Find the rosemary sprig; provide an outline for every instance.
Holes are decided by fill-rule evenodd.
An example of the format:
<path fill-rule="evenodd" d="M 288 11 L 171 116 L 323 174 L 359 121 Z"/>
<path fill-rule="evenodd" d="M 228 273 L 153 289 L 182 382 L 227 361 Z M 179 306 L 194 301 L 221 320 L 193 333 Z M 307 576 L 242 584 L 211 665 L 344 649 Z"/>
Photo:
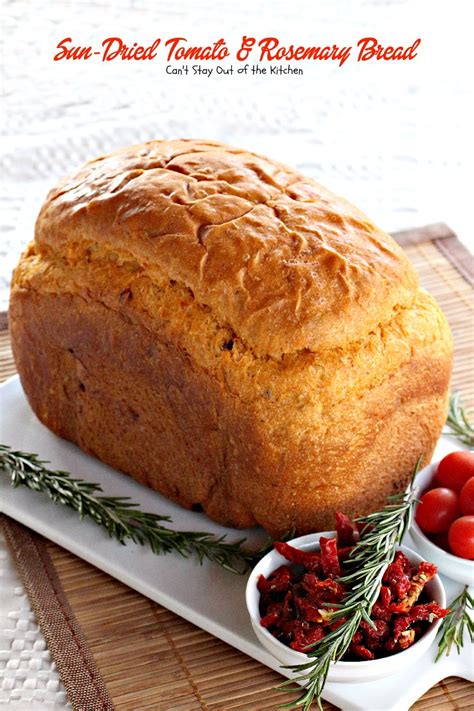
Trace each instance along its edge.
<path fill-rule="evenodd" d="M 474 619 L 472 613 L 474 609 L 474 600 L 467 585 L 454 601 L 449 605 L 450 611 L 443 621 L 440 627 L 439 634 L 438 652 L 435 660 L 436 662 L 444 655 L 449 656 L 454 643 L 458 654 L 463 646 L 464 631 L 467 629 L 471 642 L 474 642 Z"/>
<path fill-rule="evenodd" d="M 459 393 L 453 393 L 450 398 L 448 413 L 444 434 L 450 435 L 456 437 L 460 442 L 474 449 L 474 427 L 468 419 L 468 413 L 462 404 Z"/>
<path fill-rule="evenodd" d="M 362 529 L 360 540 L 356 543 L 349 557 L 350 572 L 339 580 L 348 585 L 349 589 L 338 608 L 331 613 L 331 620 L 345 618 L 340 626 L 317 642 L 307 654 L 311 658 L 307 663 L 285 667 L 300 675 L 282 684 L 282 688 L 294 692 L 300 692 L 300 696 L 294 701 L 284 704 L 281 708 L 293 709 L 301 707 L 305 711 L 309 709 L 314 700 L 322 710 L 321 696 L 332 663 L 341 659 L 350 645 L 353 636 L 363 620 L 373 626 L 370 616 L 371 610 L 379 595 L 384 572 L 395 556 L 397 546 L 410 525 L 417 492 L 413 484 L 421 463 L 421 458 L 416 465 L 409 488 L 404 492 L 390 497 L 386 506 L 380 511 L 357 519 Z M 302 683 L 304 687 L 302 692 L 296 688 L 287 688 L 295 681 Z"/>
<path fill-rule="evenodd" d="M 224 536 L 217 536 L 206 532 L 176 531 L 161 524 L 171 522 L 170 517 L 142 511 L 129 497 L 96 495 L 103 490 L 99 484 L 73 478 L 68 472 L 51 470 L 45 466 L 48 462 L 40 460 L 36 454 L 14 451 L 10 447 L 0 444 L 0 468 L 9 476 L 14 487 L 24 486 L 35 491 L 44 493 L 53 501 L 67 506 L 78 512 L 81 518 L 88 516 L 107 530 L 109 536 L 124 544 L 128 540 L 141 545 L 148 544 L 153 552 L 158 555 L 175 552 L 186 558 L 194 554 L 201 564 L 206 558 L 231 572 L 241 574 L 254 566 L 258 560 L 273 547 L 270 541 L 257 551 L 251 551 L 243 548 L 244 538 L 232 543 L 227 543 Z"/>

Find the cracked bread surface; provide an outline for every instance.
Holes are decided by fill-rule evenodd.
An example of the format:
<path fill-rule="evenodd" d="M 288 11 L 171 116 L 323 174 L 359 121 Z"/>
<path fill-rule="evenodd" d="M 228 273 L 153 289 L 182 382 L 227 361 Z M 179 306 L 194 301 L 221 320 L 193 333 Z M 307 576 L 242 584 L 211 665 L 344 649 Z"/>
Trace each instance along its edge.
<path fill-rule="evenodd" d="M 451 365 L 451 342 L 447 322 L 431 296 L 418 287 L 417 276 L 400 247 L 353 206 L 292 169 L 262 157 L 210 141 L 151 141 L 90 162 L 51 191 L 37 219 L 35 239 L 22 257 L 13 277 L 10 315 L 14 352 L 24 389 L 36 414 L 53 431 L 185 506 L 199 507 L 220 523 L 241 527 L 259 523 L 275 536 L 293 528 L 302 533 L 332 526 L 334 509 L 364 513 L 382 505 L 386 495 L 404 486 L 419 455 L 428 462 L 445 418 Z"/>

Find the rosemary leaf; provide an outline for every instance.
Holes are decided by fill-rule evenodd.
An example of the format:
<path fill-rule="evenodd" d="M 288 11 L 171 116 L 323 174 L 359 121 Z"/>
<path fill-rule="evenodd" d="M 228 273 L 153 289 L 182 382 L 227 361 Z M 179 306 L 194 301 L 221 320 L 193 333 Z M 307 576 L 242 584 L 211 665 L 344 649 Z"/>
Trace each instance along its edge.
<path fill-rule="evenodd" d="M 474 427 L 468 418 L 468 413 L 462 404 L 459 393 L 453 393 L 450 398 L 448 413 L 444 434 L 450 435 L 455 437 L 462 443 L 466 445 L 470 448 L 474 448 Z"/>
<path fill-rule="evenodd" d="M 103 496 L 101 485 L 74 478 L 66 471 L 54 471 L 47 467 L 48 462 L 40 460 L 36 454 L 14 451 L 10 447 L 0 444 L 0 470 L 10 477 L 12 486 L 17 487 L 23 486 L 38 492 L 43 492 L 54 502 L 67 506 L 79 513 L 80 518 L 88 517 L 107 530 L 109 536 L 124 545 L 128 539 L 139 545 L 149 545 L 153 553 L 159 555 L 174 552 L 186 558 L 195 555 L 200 563 L 208 559 L 233 573 L 242 574 L 255 565 L 262 556 L 272 549 L 271 540 L 254 552 L 243 547 L 245 538 L 229 544 L 223 536 L 218 536 L 205 532 L 177 531 L 162 525 L 171 522 L 170 517 L 142 511 L 137 504 L 122 496 Z"/>
<path fill-rule="evenodd" d="M 448 657 L 454 644 L 455 645 L 458 655 L 463 645 L 464 632 L 466 629 L 472 643 L 474 641 L 474 619 L 473 615 L 474 605 L 474 601 L 467 584 L 460 595 L 449 605 L 450 611 L 443 621 L 440 627 L 439 634 L 438 652 L 435 661 L 438 662 L 444 653 Z"/>

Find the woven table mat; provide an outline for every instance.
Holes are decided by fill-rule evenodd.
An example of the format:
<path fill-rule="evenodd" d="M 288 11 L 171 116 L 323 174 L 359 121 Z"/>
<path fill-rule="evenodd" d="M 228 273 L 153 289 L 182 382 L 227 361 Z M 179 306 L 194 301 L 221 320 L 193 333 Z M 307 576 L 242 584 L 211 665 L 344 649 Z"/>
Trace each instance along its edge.
<path fill-rule="evenodd" d="M 79 635 L 83 644 L 82 654 L 92 654 L 117 711 L 192 711 L 201 709 L 205 711 L 263 711 L 277 708 L 285 698 L 275 687 L 282 681 L 278 674 L 141 595 L 58 546 L 35 535 L 36 545 L 43 545 L 42 556 L 49 559 L 72 615 L 80 626 Z M 460 392 L 467 406 L 474 406 L 474 339 L 473 258 L 446 225 L 438 224 L 394 234 L 419 272 L 422 285 L 435 296 L 449 321 L 454 336 L 455 350 L 452 388 Z M 442 711 L 474 707 L 472 685 L 458 678 L 449 678 L 439 683 L 425 694 L 412 708 Z M 16 373 L 10 347 L 6 316 L 0 313 L 0 381 Z M 73 709 L 84 708 L 74 694 L 74 688 L 67 688 Z M 48 642 L 54 657 L 54 643 L 49 635 Z M 82 656 L 78 656 L 77 663 L 80 668 Z M 335 707 L 324 703 L 325 710 Z M 84 711 L 96 711 L 88 706 Z"/>

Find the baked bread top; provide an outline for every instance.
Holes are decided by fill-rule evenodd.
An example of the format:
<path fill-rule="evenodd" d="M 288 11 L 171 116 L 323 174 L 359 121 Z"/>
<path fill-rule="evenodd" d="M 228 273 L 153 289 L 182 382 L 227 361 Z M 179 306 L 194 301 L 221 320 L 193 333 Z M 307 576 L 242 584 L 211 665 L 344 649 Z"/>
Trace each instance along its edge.
<path fill-rule="evenodd" d="M 300 173 L 275 161 L 210 140 L 155 141 L 127 148 L 89 162 L 59 183 L 49 194 L 36 222 L 36 250 L 79 261 L 87 254 L 137 265 L 140 269 L 186 286 L 200 305 L 210 308 L 216 320 L 228 326 L 255 355 L 279 358 L 284 354 L 342 347 L 389 323 L 399 310 L 413 305 L 418 287 L 416 273 L 397 244 L 351 204 Z"/>

